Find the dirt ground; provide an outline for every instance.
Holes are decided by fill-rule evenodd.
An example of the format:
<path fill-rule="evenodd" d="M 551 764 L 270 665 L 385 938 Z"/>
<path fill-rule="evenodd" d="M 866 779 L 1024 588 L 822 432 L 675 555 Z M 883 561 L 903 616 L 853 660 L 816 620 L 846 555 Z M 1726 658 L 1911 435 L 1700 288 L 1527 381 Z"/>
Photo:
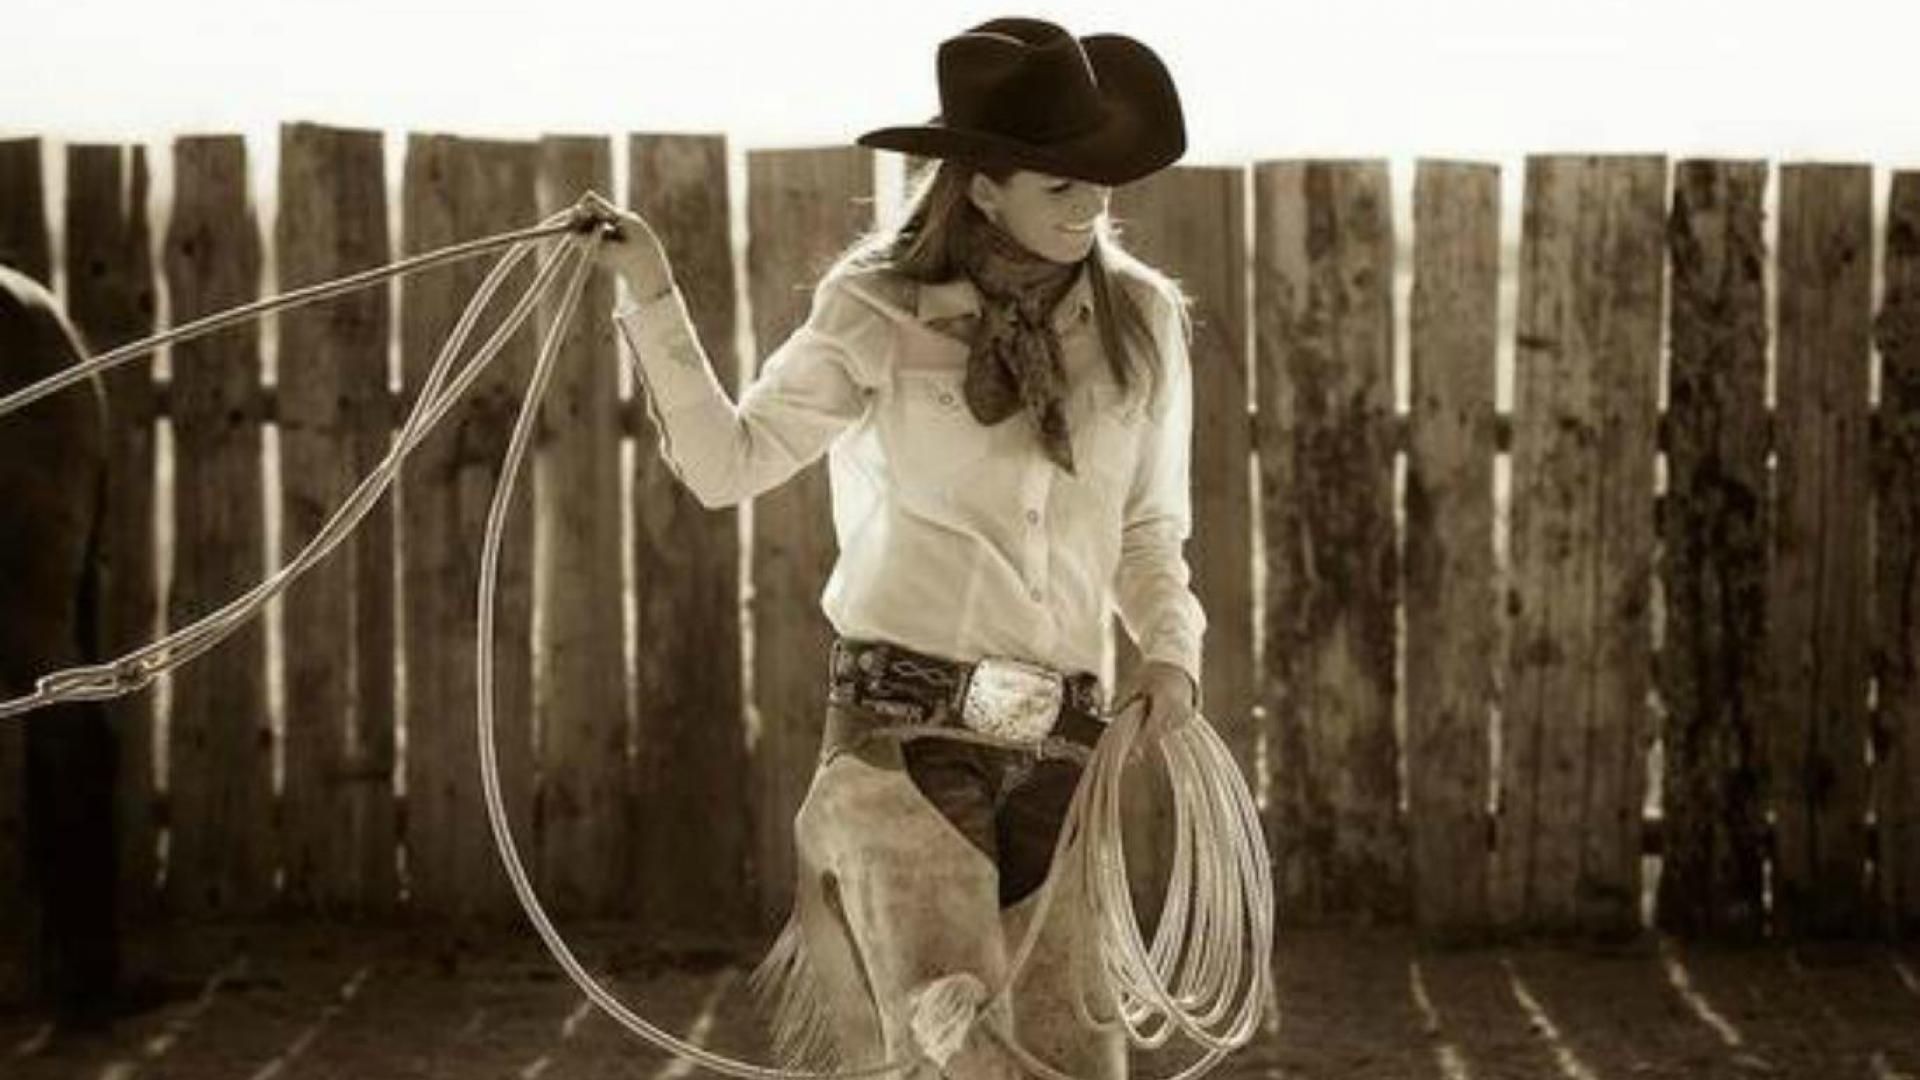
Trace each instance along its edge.
<path fill-rule="evenodd" d="M 1466 950 L 1424 950 L 1397 930 L 1286 933 L 1277 963 L 1278 1003 L 1261 1038 L 1220 1066 L 1222 1078 L 1552 1078 L 1785 1077 L 1920 1080 L 1920 946 L 1855 945 L 1733 950 L 1656 941 L 1605 949 L 1535 946 Z M 142 943 L 129 962 L 160 994 L 156 1005 L 91 1036 L 53 1031 L 41 1014 L 0 1011 L 0 1076 L 10 1080 L 316 1080 L 320 1078 L 641 1078 L 677 1080 L 695 1073 L 631 1036 L 591 1006 L 547 957 L 530 931 L 464 943 L 400 931 L 254 925 L 200 929 Z M 766 1060 L 740 968 L 689 963 L 665 970 L 639 962 L 645 944 L 626 929 L 573 930 L 577 954 L 644 1017 L 709 1047 Z M 1163 1052 L 1135 1059 L 1140 1077 L 1168 1076 L 1186 1055 Z"/>

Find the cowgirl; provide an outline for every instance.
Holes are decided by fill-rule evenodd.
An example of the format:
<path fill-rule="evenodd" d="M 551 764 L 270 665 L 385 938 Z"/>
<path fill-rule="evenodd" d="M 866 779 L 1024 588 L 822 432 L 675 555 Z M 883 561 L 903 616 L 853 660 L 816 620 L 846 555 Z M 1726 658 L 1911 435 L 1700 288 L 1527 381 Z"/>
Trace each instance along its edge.
<path fill-rule="evenodd" d="M 714 377 L 656 236 L 640 217 L 600 203 L 613 224 L 600 258 L 626 281 L 632 300 L 614 318 L 638 364 L 667 462 L 706 506 L 728 506 L 767 490 L 827 453 L 839 556 L 822 599 L 837 640 L 822 761 L 794 825 L 800 873 L 793 918 L 760 972 L 779 997 L 778 1045 L 795 1067 L 855 1067 L 906 1058 L 952 1076 L 1011 1076 L 1016 1068 L 989 1027 L 1078 1078 L 1124 1076 L 1126 1043 L 1118 1028 L 1077 1018 L 1072 995 L 1100 982 L 1077 943 L 1073 896 L 1061 896 L 1013 995 L 1013 1014 L 975 1023 L 989 989 L 1000 986 L 1032 908 L 1087 748 L 1102 732 L 1098 667 L 1113 605 L 1145 659 L 1123 700 L 1142 699 L 1150 736 L 1193 717 L 1204 620 L 1181 549 L 1188 532 L 1191 395 L 1183 302 L 1173 283 L 1119 248 L 1105 215 L 1112 188 L 1169 166 L 1186 148 L 1181 108 L 1169 73 L 1146 45 L 1116 34 L 1076 38 L 1049 22 L 1006 17 L 943 41 L 936 57 L 942 113 L 928 124 L 869 131 L 859 143 L 935 159 L 915 185 L 903 220 L 855 244 L 817 285 L 810 314 L 734 403 Z"/>

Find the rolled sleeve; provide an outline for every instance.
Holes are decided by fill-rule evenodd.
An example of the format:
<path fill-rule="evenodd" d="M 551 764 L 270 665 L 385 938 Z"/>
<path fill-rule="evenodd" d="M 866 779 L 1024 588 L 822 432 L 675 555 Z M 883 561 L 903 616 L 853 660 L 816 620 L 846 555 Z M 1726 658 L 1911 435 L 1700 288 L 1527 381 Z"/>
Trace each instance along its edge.
<path fill-rule="evenodd" d="M 852 351 L 825 329 L 830 317 L 844 321 L 846 300 L 825 281 L 816 292 L 809 319 L 776 348 L 735 404 L 719 381 L 697 337 L 683 294 L 676 286 L 663 296 L 621 308 L 613 317 L 641 382 L 649 415 L 659 434 L 661 454 L 672 471 L 705 506 L 735 505 L 781 483 L 820 456 L 836 436 L 865 412 L 870 390 Z"/>
<path fill-rule="evenodd" d="M 1115 597 L 1123 622 L 1143 657 L 1180 667 L 1199 685 L 1206 615 L 1191 585 L 1191 571 L 1183 551 L 1192 526 L 1190 479 L 1193 397 L 1184 319 L 1176 301 L 1164 297 L 1155 330 L 1160 347 L 1160 381 L 1126 503 L 1120 558 L 1116 572 Z"/>

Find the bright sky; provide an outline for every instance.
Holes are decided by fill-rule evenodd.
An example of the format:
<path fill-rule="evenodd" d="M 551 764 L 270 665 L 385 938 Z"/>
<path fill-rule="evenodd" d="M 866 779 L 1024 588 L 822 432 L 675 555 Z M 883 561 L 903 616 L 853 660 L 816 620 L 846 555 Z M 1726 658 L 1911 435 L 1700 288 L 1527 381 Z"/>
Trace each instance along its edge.
<path fill-rule="evenodd" d="M 931 57 L 940 38 L 1009 10 L 1053 18 L 1077 33 L 1120 31 L 1148 41 L 1169 63 L 1186 101 L 1193 164 L 1300 155 L 1505 157 L 1531 151 L 1579 150 L 1863 160 L 1884 166 L 1920 166 L 1920 7 L 1907 0 L 1260 0 L 1018 4 L 923 0 L 755 0 L 580 0 L 534 4 L 478 0 L 7 0 L 11 24 L 0 70 L 0 135 L 42 135 L 62 140 L 150 138 L 191 131 L 271 132 L 282 120 L 522 138 L 543 132 L 723 131 L 747 147 L 846 143 L 865 128 L 920 120 L 938 109 Z"/>

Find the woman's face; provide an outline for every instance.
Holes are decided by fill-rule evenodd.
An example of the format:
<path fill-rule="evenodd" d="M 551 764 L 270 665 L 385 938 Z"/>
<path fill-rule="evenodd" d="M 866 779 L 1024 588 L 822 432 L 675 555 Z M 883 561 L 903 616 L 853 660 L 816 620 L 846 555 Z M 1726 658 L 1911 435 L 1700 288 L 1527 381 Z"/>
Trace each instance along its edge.
<path fill-rule="evenodd" d="M 1029 250 L 1049 260 L 1065 264 L 1077 262 L 1089 254 L 1100 219 L 1106 212 L 1113 188 L 1080 180 L 1021 170 L 999 183 L 984 174 L 975 174 L 969 191 L 976 207 Z"/>

